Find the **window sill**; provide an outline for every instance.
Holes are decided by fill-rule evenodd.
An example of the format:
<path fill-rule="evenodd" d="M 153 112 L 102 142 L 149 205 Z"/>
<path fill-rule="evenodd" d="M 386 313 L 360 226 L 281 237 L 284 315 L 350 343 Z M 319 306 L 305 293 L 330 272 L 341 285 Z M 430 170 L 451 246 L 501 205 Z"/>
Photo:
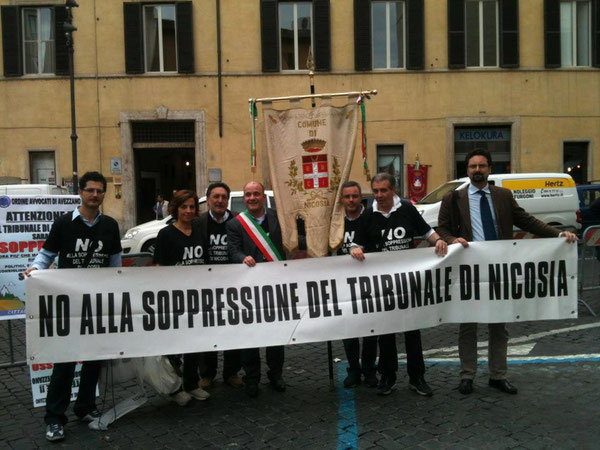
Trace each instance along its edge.
<path fill-rule="evenodd" d="M 287 69 L 289 70 L 280 70 L 280 74 L 305 74 L 305 75 L 310 73 L 310 70 L 306 69 L 292 70 Z"/>
<path fill-rule="evenodd" d="M 399 67 L 397 68 L 374 68 L 373 67 L 372 72 L 407 72 L 408 70 L 404 67 Z"/>
<path fill-rule="evenodd" d="M 40 79 L 51 78 L 49 79 L 57 78 L 61 78 L 65 76 L 66 75 L 57 75 L 54 73 L 41 73 L 39 74 L 24 74 L 19 78 L 32 79 Z M 18 78 L 20 77 L 15 77 Z"/>

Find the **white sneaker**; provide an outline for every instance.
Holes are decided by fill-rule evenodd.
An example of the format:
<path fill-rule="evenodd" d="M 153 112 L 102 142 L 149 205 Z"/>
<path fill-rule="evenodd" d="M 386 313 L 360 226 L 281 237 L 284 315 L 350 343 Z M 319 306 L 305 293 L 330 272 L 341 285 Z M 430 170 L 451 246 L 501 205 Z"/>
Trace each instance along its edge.
<path fill-rule="evenodd" d="M 190 394 L 188 392 L 184 391 L 180 391 L 175 394 L 171 394 L 170 398 L 180 406 L 185 406 L 190 402 L 192 398 Z"/>
<path fill-rule="evenodd" d="M 191 391 L 187 392 L 187 394 L 196 399 L 202 401 L 207 399 L 210 397 L 210 393 L 199 387 Z"/>

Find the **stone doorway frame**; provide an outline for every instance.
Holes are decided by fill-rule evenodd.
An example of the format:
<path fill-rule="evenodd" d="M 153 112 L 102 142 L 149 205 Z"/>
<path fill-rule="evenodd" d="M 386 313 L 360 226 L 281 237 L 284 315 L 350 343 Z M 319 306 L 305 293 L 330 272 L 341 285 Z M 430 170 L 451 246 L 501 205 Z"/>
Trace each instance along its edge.
<path fill-rule="evenodd" d="M 133 144 L 131 133 L 131 122 L 150 121 L 195 121 L 195 164 L 196 192 L 206 192 L 208 176 L 206 167 L 207 157 L 206 147 L 205 114 L 203 110 L 170 110 L 162 105 L 155 110 L 148 111 L 120 112 L 120 123 L 122 165 L 123 169 L 122 178 L 123 216 L 122 230 L 126 230 L 136 225 L 137 209 L 135 198 L 136 187 Z"/>

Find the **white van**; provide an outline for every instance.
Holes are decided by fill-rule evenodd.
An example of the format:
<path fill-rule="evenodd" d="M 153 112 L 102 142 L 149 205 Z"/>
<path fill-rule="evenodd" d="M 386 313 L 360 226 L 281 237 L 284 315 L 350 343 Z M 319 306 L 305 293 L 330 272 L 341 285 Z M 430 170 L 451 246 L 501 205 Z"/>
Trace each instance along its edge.
<path fill-rule="evenodd" d="M 572 230 L 578 230 L 581 226 L 578 222 L 579 201 L 575 183 L 570 175 L 562 173 L 524 173 L 520 174 L 491 174 L 488 179 L 489 183 L 512 190 L 514 198 L 522 208 L 535 217 L 544 222 L 562 229 Z M 440 186 L 414 205 L 429 225 L 435 228 L 438 224 L 438 216 L 442 199 L 448 192 L 466 188 L 470 182 L 468 177 L 450 181 Z"/>
<path fill-rule="evenodd" d="M 19 195 L 66 195 L 70 194 L 67 189 L 67 188 L 60 186 L 45 184 L 9 184 L 7 185 L 0 185 L 0 195 L 18 196 Z"/>

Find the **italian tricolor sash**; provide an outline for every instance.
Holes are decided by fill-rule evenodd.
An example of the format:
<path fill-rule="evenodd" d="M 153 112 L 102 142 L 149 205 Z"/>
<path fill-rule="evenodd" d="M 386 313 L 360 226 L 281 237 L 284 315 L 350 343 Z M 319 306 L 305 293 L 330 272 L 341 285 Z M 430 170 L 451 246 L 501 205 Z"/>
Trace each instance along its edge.
<path fill-rule="evenodd" d="M 267 261 L 281 261 L 282 258 L 274 244 L 257 221 L 246 211 L 244 211 L 236 216 L 247 233 L 263 255 Z"/>

